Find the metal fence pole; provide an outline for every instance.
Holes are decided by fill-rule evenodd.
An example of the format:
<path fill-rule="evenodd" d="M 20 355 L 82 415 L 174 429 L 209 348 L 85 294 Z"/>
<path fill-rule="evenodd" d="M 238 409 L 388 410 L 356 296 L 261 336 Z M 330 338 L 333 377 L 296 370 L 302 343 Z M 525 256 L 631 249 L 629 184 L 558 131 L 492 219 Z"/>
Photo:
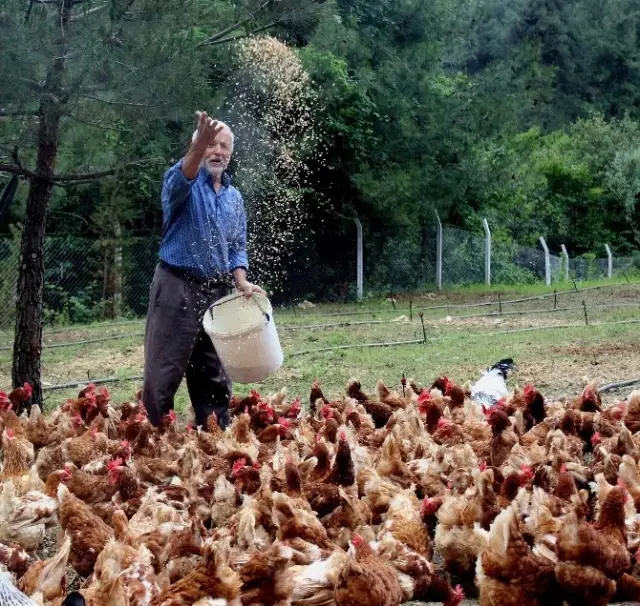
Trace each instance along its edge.
<path fill-rule="evenodd" d="M 551 284 L 551 274 L 550 255 L 548 247 L 544 238 L 541 236 L 539 239 L 544 252 L 545 268 L 545 284 L 550 287 Z"/>
<path fill-rule="evenodd" d="M 361 301 L 363 297 L 363 234 L 362 225 L 359 219 L 355 217 L 355 221 L 357 233 L 357 284 L 356 282 L 357 290 L 357 300 Z"/>
<path fill-rule="evenodd" d="M 608 263 L 607 268 L 607 276 L 610 280 L 613 276 L 613 257 L 611 249 L 608 243 L 604 244 L 606 250 Z"/>
<path fill-rule="evenodd" d="M 483 226 L 485 234 L 485 281 L 486 285 L 491 285 L 491 253 L 492 245 L 491 232 L 486 218 L 483 218 Z"/>
<path fill-rule="evenodd" d="M 565 266 L 564 269 L 564 280 L 568 282 L 570 273 L 569 270 L 569 257 L 568 252 L 566 247 L 563 243 L 561 246 L 562 254 L 564 261 Z"/>
<path fill-rule="evenodd" d="M 443 235 L 442 224 L 440 220 L 438 212 L 434 209 L 435 214 L 437 222 L 436 254 L 436 285 L 438 290 L 441 291 L 442 289 L 442 265 L 443 243 Z"/>

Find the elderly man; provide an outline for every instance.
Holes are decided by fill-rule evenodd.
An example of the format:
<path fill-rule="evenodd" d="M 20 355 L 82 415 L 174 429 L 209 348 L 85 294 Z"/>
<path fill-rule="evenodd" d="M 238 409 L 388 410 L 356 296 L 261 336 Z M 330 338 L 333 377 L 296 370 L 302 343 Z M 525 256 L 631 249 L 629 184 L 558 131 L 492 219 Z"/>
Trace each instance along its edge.
<path fill-rule="evenodd" d="M 209 415 L 214 412 L 219 425 L 224 429 L 229 421 L 228 407 L 231 394 L 231 386 L 210 339 L 202 328 L 203 315 L 210 305 L 230 292 L 233 278 L 237 290 L 248 296 L 255 292 L 264 294 L 263 289 L 247 281 L 246 218 L 242 196 L 231 184 L 229 175 L 225 172 L 233 150 L 234 136 L 228 126 L 207 116 L 206 112 L 196 112 L 198 122 L 188 153 L 165 173 L 162 191 L 163 231 L 160 258 L 151 287 L 145 334 L 145 363 L 142 399 L 151 423 L 157 426 L 164 415 L 173 409 L 175 395 L 184 375 L 198 425 L 205 426 Z"/>

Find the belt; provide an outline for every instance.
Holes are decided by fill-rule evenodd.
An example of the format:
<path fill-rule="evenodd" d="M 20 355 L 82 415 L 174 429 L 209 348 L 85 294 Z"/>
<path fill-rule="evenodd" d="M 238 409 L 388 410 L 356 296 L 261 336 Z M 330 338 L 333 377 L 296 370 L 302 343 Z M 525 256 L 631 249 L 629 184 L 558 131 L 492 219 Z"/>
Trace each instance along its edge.
<path fill-rule="evenodd" d="M 230 288 L 232 284 L 229 276 L 224 274 L 218 274 L 214 277 L 210 278 L 203 278 L 192 274 L 187 271 L 169 264 L 162 260 L 159 260 L 159 267 L 179 278 L 190 283 L 193 283 L 199 286 L 204 286 L 210 288 Z"/>

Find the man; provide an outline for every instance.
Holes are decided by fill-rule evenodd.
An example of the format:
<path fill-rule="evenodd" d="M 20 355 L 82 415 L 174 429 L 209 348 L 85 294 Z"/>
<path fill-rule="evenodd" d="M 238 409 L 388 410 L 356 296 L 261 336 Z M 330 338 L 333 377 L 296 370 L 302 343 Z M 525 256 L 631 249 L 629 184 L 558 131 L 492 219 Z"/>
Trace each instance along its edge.
<path fill-rule="evenodd" d="M 173 409 L 175 394 L 185 374 L 188 390 L 198 425 L 205 426 L 207 418 L 213 411 L 222 429 L 229 423 L 228 406 L 231 394 L 231 386 L 210 339 L 202 328 L 203 315 L 210 305 L 230 292 L 232 278 L 238 291 L 248 296 L 265 291 L 247 281 L 246 216 L 242 196 L 231 184 L 229 175 L 225 172 L 233 150 L 234 136 L 228 126 L 208 117 L 205 112 L 196 112 L 198 122 L 188 153 L 165 174 L 162 191 L 163 231 L 160 258 L 151 287 L 145 334 L 145 363 L 142 399 L 151 423 L 157 426 L 164 415 Z"/>

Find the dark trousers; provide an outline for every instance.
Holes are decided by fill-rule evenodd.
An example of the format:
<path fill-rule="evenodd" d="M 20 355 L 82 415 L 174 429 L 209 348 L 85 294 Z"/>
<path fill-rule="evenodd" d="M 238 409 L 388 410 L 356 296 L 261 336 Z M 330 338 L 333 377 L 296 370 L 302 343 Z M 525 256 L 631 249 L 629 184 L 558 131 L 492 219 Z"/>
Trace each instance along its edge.
<path fill-rule="evenodd" d="M 144 353 L 145 361 L 142 399 L 151 423 L 157 426 L 163 416 L 173 409 L 174 397 L 185 374 L 189 394 L 198 425 L 205 425 L 207 417 L 214 411 L 221 427 L 225 428 L 229 422 L 228 408 L 231 395 L 231 383 L 226 374 L 210 339 L 203 329 L 202 320 L 208 306 L 230 292 L 226 287 L 214 288 L 194 283 L 158 266 L 152 283 L 146 323 Z"/>

